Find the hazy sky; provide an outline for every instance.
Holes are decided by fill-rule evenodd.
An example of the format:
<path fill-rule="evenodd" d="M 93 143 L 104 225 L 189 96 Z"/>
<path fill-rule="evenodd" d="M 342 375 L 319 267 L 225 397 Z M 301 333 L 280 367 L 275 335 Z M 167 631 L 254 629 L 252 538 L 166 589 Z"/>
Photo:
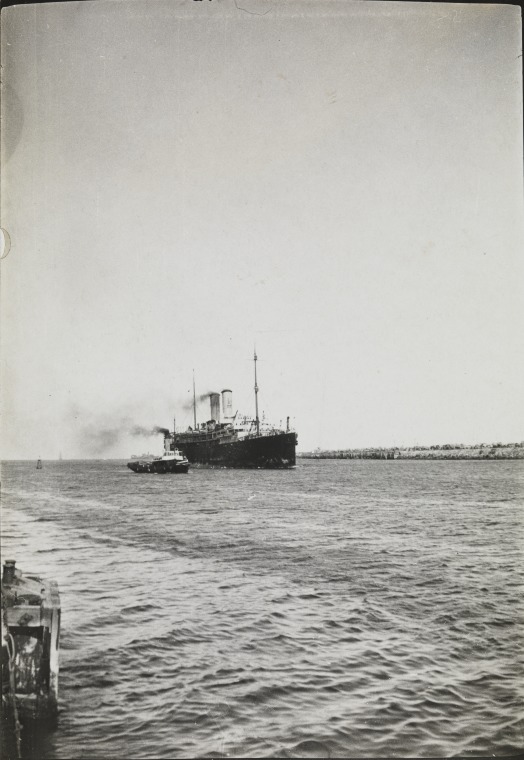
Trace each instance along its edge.
<path fill-rule="evenodd" d="M 2 11 L 3 116 L 2 155 L 2 226 L 9 231 L 13 247 L 2 263 L 2 397 L 3 457 L 122 456 L 161 449 L 161 438 L 135 439 L 126 432 L 133 425 L 191 424 L 188 403 L 195 369 L 197 393 L 232 388 L 234 408 L 253 413 L 253 344 L 259 355 L 260 406 L 275 423 L 290 415 L 299 435 L 299 449 L 523 440 L 524 436 L 524 264 L 523 260 L 521 24 L 518 6 L 371 2 L 265 2 L 224 0 L 167 2 L 117 1 L 16 6 Z M 208 404 L 201 405 L 199 420 L 209 418 Z"/>

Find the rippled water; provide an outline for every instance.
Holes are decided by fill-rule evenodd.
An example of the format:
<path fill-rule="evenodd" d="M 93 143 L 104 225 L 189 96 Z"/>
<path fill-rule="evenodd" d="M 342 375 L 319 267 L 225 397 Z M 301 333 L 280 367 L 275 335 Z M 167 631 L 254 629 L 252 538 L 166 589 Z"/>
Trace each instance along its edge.
<path fill-rule="evenodd" d="M 524 746 L 523 695 L 523 518 L 524 467 L 521 462 L 300 461 L 294 471 L 253 471 L 194 469 L 186 476 L 135 475 L 121 462 L 46 462 L 39 472 L 33 462 L 3 464 L 2 557 L 15 556 L 19 568 L 57 579 L 60 587 L 63 613 L 59 729 L 26 745 L 26 755 L 41 758 L 315 757 L 442 757 L 517 754 Z"/>

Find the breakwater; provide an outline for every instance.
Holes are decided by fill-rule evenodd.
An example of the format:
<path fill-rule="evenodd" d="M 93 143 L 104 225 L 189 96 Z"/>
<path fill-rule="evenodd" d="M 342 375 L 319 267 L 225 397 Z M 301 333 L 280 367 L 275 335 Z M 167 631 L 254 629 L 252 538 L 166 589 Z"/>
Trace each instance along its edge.
<path fill-rule="evenodd" d="M 330 450 L 322 450 L 318 449 L 312 452 L 305 452 L 297 453 L 297 458 L 308 459 L 384 459 L 388 460 L 397 459 L 452 460 L 493 460 L 524 459 L 524 442 L 515 444 L 480 444 L 476 446 L 472 446 L 449 444 L 426 447 L 420 446 L 405 448 L 369 448 Z"/>

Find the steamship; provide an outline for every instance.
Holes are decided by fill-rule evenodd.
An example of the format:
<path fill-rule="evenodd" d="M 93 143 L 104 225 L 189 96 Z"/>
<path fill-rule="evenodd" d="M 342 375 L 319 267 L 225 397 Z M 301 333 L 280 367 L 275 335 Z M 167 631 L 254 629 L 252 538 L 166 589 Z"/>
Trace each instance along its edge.
<path fill-rule="evenodd" d="M 175 423 L 173 431 L 165 433 L 164 445 L 166 450 L 182 449 L 190 463 L 226 467 L 251 468 L 287 468 L 294 467 L 296 463 L 297 434 L 290 428 L 288 416 L 285 430 L 279 429 L 259 418 L 258 406 L 257 357 L 255 352 L 254 357 L 255 385 L 255 417 L 243 415 L 233 411 L 232 390 L 226 388 L 220 393 L 209 393 L 210 419 L 206 422 L 197 425 L 195 387 L 193 381 L 193 400 L 194 426 L 183 432 L 177 432 Z"/>

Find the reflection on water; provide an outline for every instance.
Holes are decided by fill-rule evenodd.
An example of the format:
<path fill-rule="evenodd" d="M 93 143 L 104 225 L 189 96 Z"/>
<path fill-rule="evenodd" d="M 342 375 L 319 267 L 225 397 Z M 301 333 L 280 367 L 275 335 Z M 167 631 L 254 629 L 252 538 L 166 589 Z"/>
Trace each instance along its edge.
<path fill-rule="evenodd" d="M 296 757 L 441 757 L 516 754 L 524 744 L 521 710 L 524 686 L 518 655 L 522 655 L 522 500 L 524 468 L 521 462 L 301 461 L 294 471 L 253 471 L 194 469 L 186 476 L 134 475 L 120 462 L 47 462 L 39 472 L 31 462 L 3 464 L 2 554 L 16 556 L 18 567 L 57 579 L 63 607 L 59 724 L 57 732 L 25 742 L 25 756 L 42 758 Z"/>

